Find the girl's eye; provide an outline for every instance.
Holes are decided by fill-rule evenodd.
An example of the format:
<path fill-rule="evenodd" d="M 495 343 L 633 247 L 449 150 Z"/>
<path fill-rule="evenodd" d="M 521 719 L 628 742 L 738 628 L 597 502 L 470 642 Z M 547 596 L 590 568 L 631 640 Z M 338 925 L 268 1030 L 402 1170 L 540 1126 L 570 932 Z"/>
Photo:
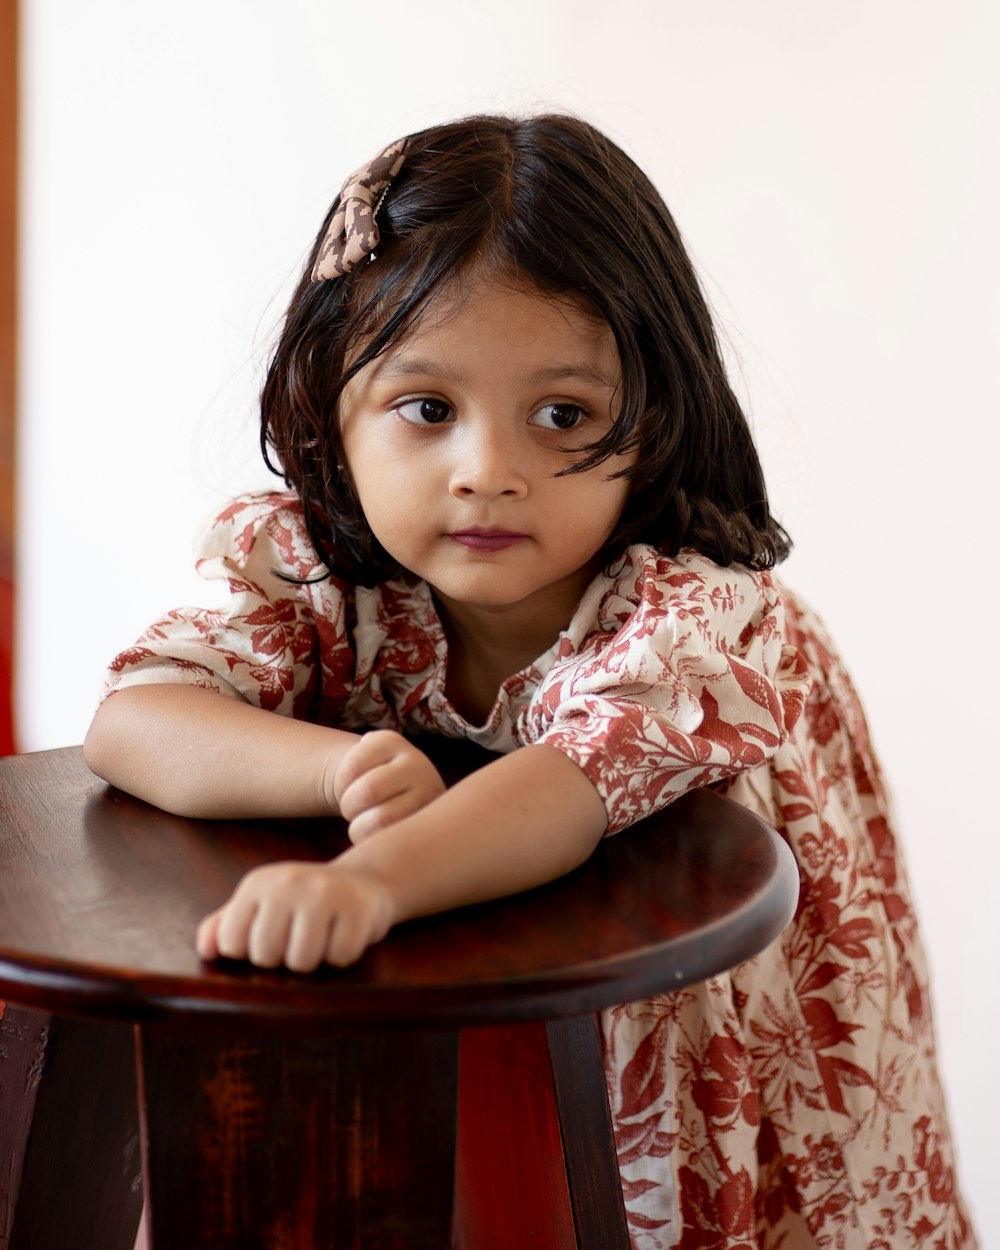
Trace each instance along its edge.
<path fill-rule="evenodd" d="M 414 424 L 438 424 L 448 420 L 451 414 L 451 408 L 445 401 L 431 398 L 422 398 L 407 401 L 397 406 L 395 410 L 404 421 Z"/>
<path fill-rule="evenodd" d="M 546 404 L 533 415 L 533 423 L 543 428 L 564 431 L 575 429 L 586 419 L 586 413 L 579 405 L 568 403 Z"/>

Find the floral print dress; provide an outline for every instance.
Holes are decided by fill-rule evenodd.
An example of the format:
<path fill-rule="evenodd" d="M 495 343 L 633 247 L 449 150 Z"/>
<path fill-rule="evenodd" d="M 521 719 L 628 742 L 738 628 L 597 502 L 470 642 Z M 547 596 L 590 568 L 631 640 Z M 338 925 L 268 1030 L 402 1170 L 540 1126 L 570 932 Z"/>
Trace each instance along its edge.
<path fill-rule="evenodd" d="M 498 752 L 538 742 L 557 747 L 580 765 L 606 802 L 610 833 L 618 833 L 692 787 L 713 785 L 762 816 L 787 839 L 799 864 L 802 888 L 795 918 L 780 938 L 756 958 L 705 983 L 603 1012 L 607 1080 L 630 1232 L 636 1250 L 788 1250 L 926 1247 L 969 1250 L 976 1245 L 957 1186 L 947 1117 L 937 1073 L 926 968 L 885 792 L 861 707 L 823 626 L 774 576 L 717 566 L 690 550 L 671 558 L 640 544 L 590 586 L 567 628 L 546 654 L 505 682 L 485 724 L 473 727 L 452 708 L 445 693 L 447 643 L 428 585 L 406 575 L 367 590 L 324 578 L 295 496 L 281 493 L 237 498 L 211 526 L 200 547 L 199 571 L 228 591 L 227 607 L 171 611 L 112 663 L 105 693 L 136 683 L 188 682 L 288 715 L 353 729 L 379 727 L 465 738 Z"/>

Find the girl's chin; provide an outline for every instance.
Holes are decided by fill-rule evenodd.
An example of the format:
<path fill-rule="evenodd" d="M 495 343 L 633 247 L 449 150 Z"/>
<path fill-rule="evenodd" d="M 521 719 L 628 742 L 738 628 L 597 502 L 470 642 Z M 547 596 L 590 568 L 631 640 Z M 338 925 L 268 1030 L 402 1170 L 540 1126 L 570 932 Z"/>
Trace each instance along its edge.
<path fill-rule="evenodd" d="M 434 579 L 426 578 L 437 600 L 447 607 L 509 614 L 514 611 L 523 611 L 533 614 L 538 621 L 549 620 L 557 622 L 557 629 L 564 628 L 575 612 L 583 593 L 593 579 L 593 571 L 588 566 L 554 582 L 535 579 L 510 577 L 509 570 L 489 569 L 464 570 L 463 574 Z"/>

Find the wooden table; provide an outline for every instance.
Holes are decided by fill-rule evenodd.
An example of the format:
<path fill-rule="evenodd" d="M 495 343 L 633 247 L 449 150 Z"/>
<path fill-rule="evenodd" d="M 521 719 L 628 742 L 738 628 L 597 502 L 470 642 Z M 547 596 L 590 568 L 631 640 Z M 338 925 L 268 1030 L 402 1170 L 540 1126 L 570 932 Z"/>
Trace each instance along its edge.
<path fill-rule="evenodd" d="M 659 816 L 603 844 L 585 865 L 560 881 L 524 895 L 400 926 L 352 968 L 301 976 L 198 961 L 191 942 L 195 926 L 254 865 L 280 858 L 327 859 L 347 844 L 338 821 L 205 822 L 172 817 L 100 783 L 74 748 L 0 760 L 0 997 L 9 1003 L 0 1025 L 0 1250 L 129 1249 L 145 1188 L 154 1250 L 301 1250 L 465 1247 L 471 1250 L 627 1246 L 594 1012 L 707 977 L 747 958 L 771 941 L 791 918 L 799 891 L 793 856 L 774 831 L 739 806 L 706 791 L 688 796 Z M 469 765 L 452 745 L 447 756 L 459 772 Z"/>

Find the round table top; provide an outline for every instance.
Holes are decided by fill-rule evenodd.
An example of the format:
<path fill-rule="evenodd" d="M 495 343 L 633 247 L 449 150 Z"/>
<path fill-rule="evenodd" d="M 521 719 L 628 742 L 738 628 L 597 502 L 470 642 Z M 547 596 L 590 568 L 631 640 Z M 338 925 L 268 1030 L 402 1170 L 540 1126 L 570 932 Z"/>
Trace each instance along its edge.
<path fill-rule="evenodd" d="M 791 918 L 798 898 L 798 873 L 790 851 L 774 830 L 744 808 L 709 791 L 694 792 L 624 834 L 604 840 L 587 863 L 559 881 L 517 896 L 400 925 L 354 966 L 305 975 L 257 970 L 238 962 L 203 963 L 193 949 L 197 920 L 222 902 L 246 870 L 273 859 L 329 859 L 348 843 L 340 820 L 235 822 L 200 821 L 169 815 L 106 785 L 90 773 L 76 747 L 0 759 L 0 999 L 58 1012 L 132 1021 L 183 1018 L 188 1024 L 248 1021 L 288 1030 L 364 1028 L 388 1023 L 428 1028 L 578 1014 L 668 991 L 718 973 L 752 956 L 776 937 Z"/>

